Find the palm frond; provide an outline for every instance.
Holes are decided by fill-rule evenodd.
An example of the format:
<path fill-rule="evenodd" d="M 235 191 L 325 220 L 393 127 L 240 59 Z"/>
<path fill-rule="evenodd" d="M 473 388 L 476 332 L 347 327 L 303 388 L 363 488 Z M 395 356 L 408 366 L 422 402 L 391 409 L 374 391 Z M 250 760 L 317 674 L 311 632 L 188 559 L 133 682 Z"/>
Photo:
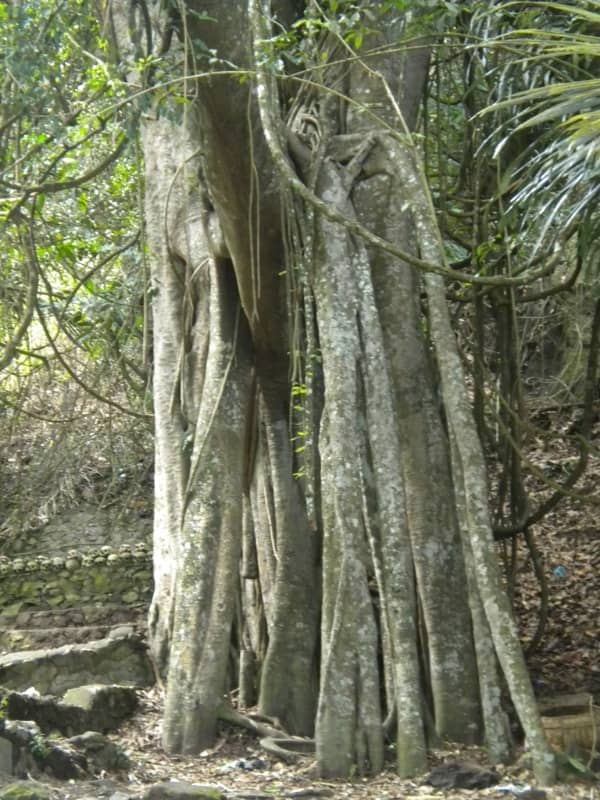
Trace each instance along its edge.
<path fill-rule="evenodd" d="M 493 156 L 497 159 L 518 131 L 528 132 L 529 144 L 516 163 L 511 165 L 510 180 L 505 180 L 513 208 L 519 208 L 525 225 L 536 227 L 540 241 L 553 234 L 554 229 L 576 224 L 579 218 L 595 218 L 600 229 L 598 201 L 600 194 L 600 77 L 600 0 L 587 0 L 571 3 L 542 0 L 524 3 L 512 1 L 491 7 L 486 13 L 495 17 L 497 25 L 485 44 L 495 55 L 492 68 L 500 74 L 497 96 L 481 114 L 494 114 L 497 124 Z"/>

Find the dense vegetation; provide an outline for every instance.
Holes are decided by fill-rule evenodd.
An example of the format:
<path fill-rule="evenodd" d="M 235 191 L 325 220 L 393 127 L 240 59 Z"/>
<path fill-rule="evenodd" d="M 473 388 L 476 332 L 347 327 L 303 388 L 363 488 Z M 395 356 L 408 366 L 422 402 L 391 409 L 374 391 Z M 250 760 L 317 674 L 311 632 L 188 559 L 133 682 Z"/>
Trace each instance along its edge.
<path fill-rule="evenodd" d="M 93 5 L 85 2 L 0 3 L 0 49 L 3 61 L 0 210 L 2 229 L 0 308 L 3 440 L 3 511 L 19 525 L 38 524 L 66 503 L 77 501 L 99 473 L 127 471 L 145 451 L 136 446 L 150 419 L 151 400 L 147 390 L 150 351 L 147 325 L 148 279 L 144 262 L 139 206 L 142 188 L 135 134 L 136 113 L 129 102 L 122 79 L 109 58 Z"/>

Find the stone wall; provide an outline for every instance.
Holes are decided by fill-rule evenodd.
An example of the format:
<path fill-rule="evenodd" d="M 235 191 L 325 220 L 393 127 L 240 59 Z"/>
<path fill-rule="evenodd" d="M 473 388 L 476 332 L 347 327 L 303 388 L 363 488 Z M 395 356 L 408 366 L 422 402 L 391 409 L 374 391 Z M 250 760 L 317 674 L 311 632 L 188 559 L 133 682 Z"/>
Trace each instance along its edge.
<path fill-rule="evenodd" d="M 152 520 L 149 510 L 145 508 L 139 510 L 126 508 L 119 515 L 107 509 L 84 507 L 60 513 L 40 528 L 21 530 L 3 530 L 0 539 L 0 553 L 9 557 L 35 555 L 42 553 L 49 556 L 65 554 L 71 548 L 79 551 L 107 546 L 114 550 L 123 544 L 151 543 Z"/>
<path fill-rule="evenodd" d="M 131 630 L 144 634 L 147 612 L 153 591 L 151 541 L 151 520 L 146 509 L 105 509 L 87 506 L 59 514 L 41 528 L 34 530 L 3 530 L 0 536 L 0 654 L 100 639 L 124 624 Z"/>
<path fill-rule="evenodd" d="M 0 556 L 0 613 L 12 617 L 27 609 L 41 610 L 85 606 L 95 603 L 122 605 L 136 605 L 149 602 L 152 591 L 152 578 L 151 557 L 147 545 L 140 543 L 132 547 L 123 544 L 113 552 L 109 546 L 81 553 L 71 549 L 64 557 L 11 558 Z"/>

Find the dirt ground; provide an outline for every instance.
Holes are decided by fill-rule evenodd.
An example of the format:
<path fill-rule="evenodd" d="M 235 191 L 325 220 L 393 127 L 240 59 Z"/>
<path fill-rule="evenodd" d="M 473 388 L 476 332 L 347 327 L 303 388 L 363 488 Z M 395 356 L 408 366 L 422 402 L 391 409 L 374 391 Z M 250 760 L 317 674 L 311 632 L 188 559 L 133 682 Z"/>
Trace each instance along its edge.
<path fill-rule="evenodd" d="M 523 758 L 512 765 L 495 765 L 500 779 L 491 788 L 471 790 L 438 790 L 425 783 L 426 776 L 413 780 L 399 780 L 393 771 L 393 764 L 379 776 L 346 780 L 322 780 L 317 777 L 314 759 L 305 756 L 297 764 L 289 765 L 276 760 L 260 749 L 258 741 L 244 731 L 228 726 L 222 728 L 216 746 L 195 757 L 169 756 L 160 749 L 160 733 L 162 706 L 161 691 L 156 687 L 141 694 L 141 703 L 138 712 L 112 738 L 126 750 L 132 762 L 130 772 L 117 776 L 100 775 L 94 780 L 60 782 L 48 779 L 42 781 L 52 792 L 53 800 L 88 800 L 92 798 L 109 798 L 118 791 L 126 797 L 141 797 L 150 785 L 167 781 L 183 781 L 218 788 L 224 796 L 244 800 L 268 800 L 274 798 L 330 797 L 351 800 L 464 800 L 470 798 L 521 798 L 533 800 L 543 800 L 543 796 L 520 794 L 507 790 L 511 784 L 518 789 L 535 788 L 535 781 Z M 547 800 L 600 800 L 600 783 L 596 781 L 575 781 L 575 774 L 561 777 L 561 782 L 545 790 Z M 478 748 L 449 748 L 431 754 L 431 767 L 447 760 L 458 760 L 486 766 L 484 751 Z M 239 762 L 256 768 L 245 770 Z M 9 782 L 7 777 L 0 784 Z"/>

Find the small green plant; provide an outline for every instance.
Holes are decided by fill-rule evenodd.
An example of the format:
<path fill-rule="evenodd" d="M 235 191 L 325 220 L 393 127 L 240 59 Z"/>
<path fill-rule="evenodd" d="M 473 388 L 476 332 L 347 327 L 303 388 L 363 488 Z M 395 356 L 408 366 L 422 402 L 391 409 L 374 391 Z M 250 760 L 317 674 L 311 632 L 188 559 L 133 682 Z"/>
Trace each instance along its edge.
<path fill-rule="evenodd" d="M 559 777 L 565 781 L 574 780 L 595 781 L 597 778 L 596 772 L 592 771 L 589 764 L 586 764 L 585 758 L 578 753 L 576 754 L 559 751 L 556 755 L 558 767 Z"/>
<path fill-rule="evenodd" d="M 0 726 L 7 718 L 8 702 L 8 697 L 4 696 L 0 701 Z"/>
<path fill-rule="evenodd" d="M 38 732 L 33 734 L 28 744 L 29 749 L 33 756 L 38 760 L 44 760 L 47 756 L 49 752 L 49 748 L 45 739 L 41 733 Z"/>

